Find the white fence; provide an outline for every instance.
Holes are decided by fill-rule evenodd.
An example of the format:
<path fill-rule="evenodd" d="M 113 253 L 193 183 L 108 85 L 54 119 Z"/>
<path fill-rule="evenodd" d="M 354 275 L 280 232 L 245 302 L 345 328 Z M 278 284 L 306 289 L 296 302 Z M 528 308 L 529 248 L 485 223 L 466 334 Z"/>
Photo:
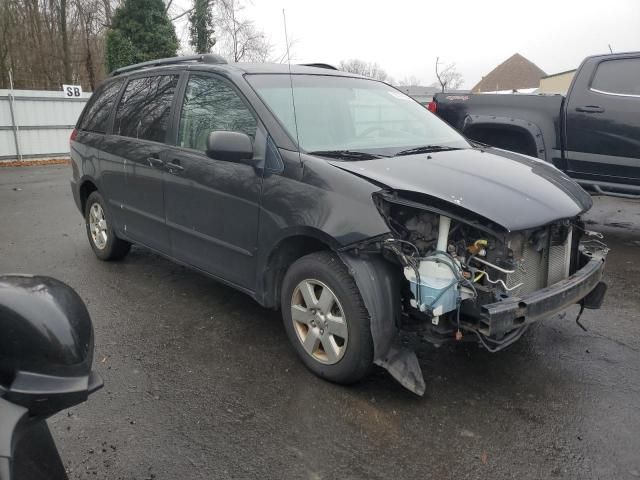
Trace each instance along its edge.
<path fill-rule="evenodd" d="M 83 93 L 81 98 L 65 98 L 62 91 L 15 90 L 0 90 L 0 160 L 67 157 L 69 153 L 69 137 L 80 114 L 91 93 Z"/>

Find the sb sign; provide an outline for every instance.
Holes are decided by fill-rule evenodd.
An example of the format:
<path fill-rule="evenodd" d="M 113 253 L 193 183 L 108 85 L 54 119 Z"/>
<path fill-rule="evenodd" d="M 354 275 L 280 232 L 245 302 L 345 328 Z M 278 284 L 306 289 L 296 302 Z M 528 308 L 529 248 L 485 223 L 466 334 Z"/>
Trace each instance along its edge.
<path fill-rule="evenodd" d="M 82 87 L 78 85 L 63 85 L 63 88 L 64 96 L 68 98 L 77 98 L 81 97 L 82 93 Z"/>

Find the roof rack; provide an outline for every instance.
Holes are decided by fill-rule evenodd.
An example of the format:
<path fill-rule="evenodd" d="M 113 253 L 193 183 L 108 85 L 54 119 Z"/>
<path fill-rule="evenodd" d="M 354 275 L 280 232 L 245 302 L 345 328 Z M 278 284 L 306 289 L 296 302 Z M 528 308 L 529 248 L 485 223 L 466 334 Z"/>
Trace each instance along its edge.
<path fill-rule="evenodd" d="M 187 56 L 181 56 L 154 60 L 143 62 L 119 68 L 110 73 L 110 76 L 115 76 L 124 73 L 144 68 L 157 66 L 177 64 L 185 62 L 198 62 L 208 64 L 225 64 L 228 62 L 218 54 L 208 54 L 203 54 Z"/>
<path fill-rule="evenodd" d="M 323 63 L 307 63 L 305 64 L 301 64 L 301 66 L 306 66 L 334 70 L 338 70 L 338 68 L 329 64 Z"/>

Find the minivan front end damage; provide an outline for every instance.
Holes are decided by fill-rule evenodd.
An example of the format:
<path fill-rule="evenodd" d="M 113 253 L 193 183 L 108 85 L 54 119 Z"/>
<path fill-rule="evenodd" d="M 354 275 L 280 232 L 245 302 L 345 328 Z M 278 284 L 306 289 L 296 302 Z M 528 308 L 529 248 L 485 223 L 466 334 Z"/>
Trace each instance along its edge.
<path fill-rule="evenodd" d="M 371 317 L 371 330 L 374 341 L 376 363 L 384 367 L 407 388 L 420 395 L 424 392 L 424 382 L 415 354 L 397 340 L 401 329 L 419 330 L 422 337 L 437 345 L 452 341 L 475 341 L 494 353 L 516 342 L 533 322 L 558 314 L 575 303 L 584 308 L 600 308 L 606 288 L 602 278 L 607 249 L 598 234 L 586 231 L 579 217 L 558 220 L 548 224 L 520 231 L 512 231 L 457 205 L 410 192 L 387 190 L 374 193 L 374 202 L 389 228 L 389 234 L 345 248 L 340 253 L 355 279 Z"/>

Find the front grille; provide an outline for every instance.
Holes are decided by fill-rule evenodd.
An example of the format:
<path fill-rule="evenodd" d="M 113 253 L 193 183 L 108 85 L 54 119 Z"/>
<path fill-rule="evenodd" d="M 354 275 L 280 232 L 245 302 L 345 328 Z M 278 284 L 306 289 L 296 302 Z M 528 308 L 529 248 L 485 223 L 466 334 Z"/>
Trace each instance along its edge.
<path fill-rule="evenodd" d="M 522 283 L 520 287 L 510 291 L 510 295 L 518 296 L 527 294 L 553 284 L 569 276 L 570 256 L 572 230 L 570 230 L 565 241 L 559 245 L 550 245 L 550 241 L 539 251 L 522 235 L 517 235 L 510 241 L 509 246 L 512 250 L 518 265 L 514 273 L 507 275 L 506 283 L 509 288 Z"/>

